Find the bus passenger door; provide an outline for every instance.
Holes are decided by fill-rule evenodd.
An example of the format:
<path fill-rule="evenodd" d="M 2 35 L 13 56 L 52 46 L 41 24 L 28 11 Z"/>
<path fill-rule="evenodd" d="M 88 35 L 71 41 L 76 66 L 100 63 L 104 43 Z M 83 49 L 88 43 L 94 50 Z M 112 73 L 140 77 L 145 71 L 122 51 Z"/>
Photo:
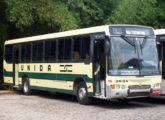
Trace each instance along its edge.
<path fill-rule="evenodd" d="M 14 54 L 13 59 L 13 83 L 16 88 L 19 84 L 19 63 L 18 65 L 19 57 L 19 49 L 18 48 L 14 48 L 14 52 L 13 56 Z"/>
<path fill-rule="evenodd" d="M 94 79 L 95 93 L 96 95 L 100 95 L 104 96 L 104 85 L 105 77 L 104 79 L 105 74 L 105 70 L 103 69 L 105 69 L 104 64 L 105 57 L 104 52 L 104 46 L 103 42 L 104 44 L 103 40 L 95 40 L 94 43 L 94 60 L 93 67 L 94 71 L 93 69 Z"/>

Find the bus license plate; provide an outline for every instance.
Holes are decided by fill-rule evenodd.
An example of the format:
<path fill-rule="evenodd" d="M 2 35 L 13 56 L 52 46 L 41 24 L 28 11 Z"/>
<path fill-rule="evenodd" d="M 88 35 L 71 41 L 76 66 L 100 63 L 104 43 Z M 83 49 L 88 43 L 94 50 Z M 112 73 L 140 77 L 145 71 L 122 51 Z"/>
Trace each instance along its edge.
<path fill-rule="evenodd" d="M 152 93 L 156 94 L 160 93 L 160 89 L 158 90 L 153 90 Z"/>

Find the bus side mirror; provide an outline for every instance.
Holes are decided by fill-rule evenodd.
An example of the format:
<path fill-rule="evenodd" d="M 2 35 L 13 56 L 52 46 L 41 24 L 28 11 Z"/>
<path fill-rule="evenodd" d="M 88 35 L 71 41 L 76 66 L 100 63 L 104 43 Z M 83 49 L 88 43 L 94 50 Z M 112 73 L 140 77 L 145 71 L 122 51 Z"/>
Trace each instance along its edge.
<path fill-rule="evenodd" d="M 110 52 L 110 41 L 109 40 L 105 40 L 105 54 L 109 54 Z"/>

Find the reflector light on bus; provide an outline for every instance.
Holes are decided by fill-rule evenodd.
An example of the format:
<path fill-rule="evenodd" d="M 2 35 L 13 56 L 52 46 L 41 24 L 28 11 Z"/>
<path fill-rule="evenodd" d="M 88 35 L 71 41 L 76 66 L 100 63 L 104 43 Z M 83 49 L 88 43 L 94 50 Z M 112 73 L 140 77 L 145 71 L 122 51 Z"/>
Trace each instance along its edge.
<path fill-rule="evenodd" d="M 111 88 L 114 89 L 115 89 L 115 85 L 111 85 Z"/>

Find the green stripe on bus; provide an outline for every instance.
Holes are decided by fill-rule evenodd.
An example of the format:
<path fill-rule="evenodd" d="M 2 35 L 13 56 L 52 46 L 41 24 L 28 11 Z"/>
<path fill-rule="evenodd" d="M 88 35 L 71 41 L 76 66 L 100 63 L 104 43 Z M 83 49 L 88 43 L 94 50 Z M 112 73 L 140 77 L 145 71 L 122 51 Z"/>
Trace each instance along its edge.
<path fill-rule="evenodd" d="M 31 89 L 40 90 L 54 92 L 65 93 L 69 94 L 73 94 L 73 90 L 68 90 L 62 89 L 52 88 L 44 87 L 34 86 L 30 86 Z"/>
<path fill-rule="evenodd" d="M 11 86 L 11 87 L 15 85 L 12 83 L 4 83 L 4 86 Z"/>
<path fill-rule="evenodd" d="M 12 77 L 13 76 L 13 72 L 9 72 L 4 69 L 4 76 L 8 77 Z"/>
<path fill-rule="evenodd" d="M 78 74 L 63 74 L 49 73 L 37 73 L 23 72 L 19 72 L 19 77 L 21 77 L 25 74 L 28 75 L 29 78 L 43 79 L 47 79 L 60 80 L 67 80 L 71 81 L 75 80 L 75 78 L 81 77 L 87 82 L 92 82 L 92 79 L 87 76 L 88 75 Z M 12 77 L 13 76 L 13 72 L 7 72 L 5 69 L 4 71 L 4 76 L 8 77 Z"/>

